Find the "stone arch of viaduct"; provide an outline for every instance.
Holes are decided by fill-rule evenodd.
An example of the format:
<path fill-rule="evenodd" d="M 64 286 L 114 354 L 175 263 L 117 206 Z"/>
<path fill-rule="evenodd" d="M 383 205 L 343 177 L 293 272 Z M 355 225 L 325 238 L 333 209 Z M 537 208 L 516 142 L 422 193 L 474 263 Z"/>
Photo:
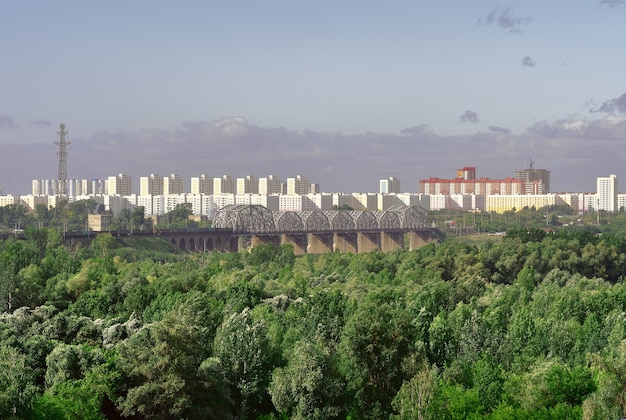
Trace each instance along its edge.
<path fill-rule="evenodd" d="M 237 241 L 237 237 L 233 236 L 232 231 L 220 230 L 212 230 L 208 231 L 197 231 L 161 232 L 159 235 L 180 249 L 185 251 L 194 252 L 235 252 L 238 250 Z"/>

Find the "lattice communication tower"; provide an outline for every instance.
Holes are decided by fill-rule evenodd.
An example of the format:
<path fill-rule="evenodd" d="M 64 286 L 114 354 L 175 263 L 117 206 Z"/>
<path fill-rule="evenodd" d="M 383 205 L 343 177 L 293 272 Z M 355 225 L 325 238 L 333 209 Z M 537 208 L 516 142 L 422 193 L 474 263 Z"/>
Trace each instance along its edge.
<path fill-rule="evenodd" d="M 59 147 L 57 152 L 58 160 L 58 168 L 57 191 L 57 196 L 62 197 L 67 197 L 67 188 L 68 184 L 67 169 L 67 146 L 71 144 L 71 143 L 67 141 L 67 133 L 65 130 L 65 124 L 61 123 L 60 126 L 60 131 L 56 133 L 59 135 L 59 140 L 54 143 Z"/>

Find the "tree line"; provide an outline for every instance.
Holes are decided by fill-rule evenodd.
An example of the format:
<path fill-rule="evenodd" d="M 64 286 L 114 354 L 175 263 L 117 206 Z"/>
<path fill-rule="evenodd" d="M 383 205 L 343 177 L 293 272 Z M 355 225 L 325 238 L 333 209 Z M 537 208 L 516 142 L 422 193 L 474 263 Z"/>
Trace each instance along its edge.
<path fill-rule="evenodd" d="M 8 239 L 0 243 L 0 418 L 259 418 L 534 419 L 605 419 L 626 416 L 626 238 L 582 230 L 511 229 L 502 240 L 474 243 L 456 239 L 410 251 L 358 254 L 340 253 L 294 256 L 291 246 L 262 245 L 236 254 L 178 254 L 175 260 L 167 258 L 169 245 L 154 238 L 147 244 L 100 234 L 88 245 L 69 249 L 55 230 L 29 228 L 25 240 Z"/>

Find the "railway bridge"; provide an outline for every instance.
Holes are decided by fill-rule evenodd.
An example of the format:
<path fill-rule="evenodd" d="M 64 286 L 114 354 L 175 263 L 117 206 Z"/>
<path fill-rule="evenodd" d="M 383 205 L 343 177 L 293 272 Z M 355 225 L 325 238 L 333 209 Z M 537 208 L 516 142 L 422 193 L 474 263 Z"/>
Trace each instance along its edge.
<path fill-rule="evenodd" d="M 395 206 L 385 211 L 347 211 L 343 210 L 321 211 L 272 211 L 260 205 L 231 205 L 217 211 L 213 220 L 213 228 L 220 230 L 230 230 L 234 237 L 250 237 L 249 246 L 253 247 L 263 243 L 284 244 L 291 244 L 296 254 L 317 254 L 335 251 L 357 253 L 379 251 L 386 252 L 405 247 L 406 235 L 409 249 L 416 249 L 435 239 L 436 229 L 428 228 L 427 211 L 417 206 Z"/>
<path fill-rule="evenodd" d="M 349 211 L 343 210 L 321 211 L 272 211 L 260 205 L 231 205 L 217 211 L 213 220 L 213 227 L 205 229 L 179 229 L 158 231 L 64 233 L 65 241 L 77 241 L 90 240 L 100 233 L 110 233 L 114 236 L 159 236 L 184 251 L 193 252 L 237 252 L 242 248 L 252 247 L 267 243 L 279 245 L 290 244 L 294 247 L 294 254 L 318 254 L 338 251 L 342 252 L 359 253 L 379 251 L 386 252 L 401 248 L 416 249 L 436 239 L 437 228 L 428 228 L 427 211 L 417 206 L 395 206 L 385 211 Z"/>

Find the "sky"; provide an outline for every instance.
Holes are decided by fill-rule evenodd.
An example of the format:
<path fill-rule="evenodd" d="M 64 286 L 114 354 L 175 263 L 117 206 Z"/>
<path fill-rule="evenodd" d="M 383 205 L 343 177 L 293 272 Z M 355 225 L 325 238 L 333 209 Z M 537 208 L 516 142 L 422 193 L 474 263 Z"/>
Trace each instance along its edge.
<path fill-rule="evenodd" d="M 5 194 L 30 194 L 32 179 L 56 179 L 58 172 L 57 148 L 59 124 L 66 123 L 69 145 L 67 163 L 68 178 L 104 178 L 124 172 L 132 177 L 138 193 L 139 176 L 179 174 L 185 178 L 188 190 L 190 176 L 276 176 L 284 180 L 299 174 L 320 185 L 323 192 L 377 192 L 380 178 L 399 177 L 404 192 L 417 192 L 419 179 L 455 177 L 457 167 L 476 166 L 478 177 L 505 178 L 534 161 L 534 167 L 551 170 L 551 191 L 572 192 L 595 191 L 596 177 L 616 174 L 626 186 L 626 58 L 622 45 L 626 37 L 626 0 L 530 0 L 502 3 L 480 0 L 418 1 L 321 0 L 315 1 L 208 1 L 112 0 L 104 2 L 70 1 L 0 0 L 0 189 Z"/>

